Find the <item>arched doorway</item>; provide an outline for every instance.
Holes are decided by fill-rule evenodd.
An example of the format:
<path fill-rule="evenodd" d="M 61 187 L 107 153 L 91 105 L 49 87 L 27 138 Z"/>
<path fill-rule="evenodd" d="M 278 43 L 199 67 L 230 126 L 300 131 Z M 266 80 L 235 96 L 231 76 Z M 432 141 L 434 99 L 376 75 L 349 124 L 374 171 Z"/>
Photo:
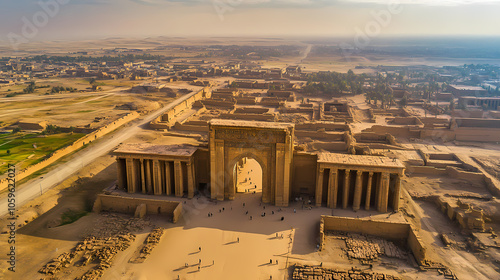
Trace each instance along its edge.
<path fill-rule="evenodd" d="M 263 181 L 263 173 L 262 168 L 258 161 L 251 157 L 244 157 L 239 160 L 235 163 L 233 170 L 233 180 L 235 191 L 235 193 L 262 193 Z"/>
<path fill-rule="evenodd" d="M 227 199 L 234 200 L 236 192 L 235 171 L 235 165 L 244 158 L 250 158 L 258 162 L 262 171 L 262 202 L 271 203 L 277 206 L 287 206 L 289 202 L 291 165 L 293 157 L 293 143 L 294 125 L 282 123 L 253 122 L 226 120 L 211 120 L 209 124 L 210 179 L 211 198 L 221 201 Z"/>

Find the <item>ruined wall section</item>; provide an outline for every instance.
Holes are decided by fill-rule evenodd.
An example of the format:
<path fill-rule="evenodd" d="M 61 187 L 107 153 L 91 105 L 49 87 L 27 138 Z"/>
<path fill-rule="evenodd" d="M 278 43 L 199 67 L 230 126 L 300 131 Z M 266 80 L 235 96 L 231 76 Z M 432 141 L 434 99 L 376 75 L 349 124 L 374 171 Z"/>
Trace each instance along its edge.
<path fill-rule="evenodd" d="M 164 215 L 172 218 L 172 223 L 177 223 L 177 222 L 181 216 L 182 210 L 182 203 L 178 202 L 162 200 L 148 199 L 127 197 L 112 195 L 99 194 L 94 202 L 93 211 L 98 213 L 102 211 L 116 212 L 134 215 L 137 211 L 135 210 L 143 210 L 145 206 L 145 213 L 149 215 L 159 214 L 160 215 Z"/>
<path fill-rule="evenodd" d="M 181 113 L 187 109 L 191 109 L 196 101 L 202 100 L 210 97 L 212 93 L 211 88 L 207 87 L 199 91 L 191 94 L 191 96 L 182 102 L 173 107 L 167 111 L 161 116 L 150 122 L 150 127 L 153 129 L 170 129 L 175 123 L 176 117 Z"/>
<path fill-rule="evenodd" d="M 325 235 L 326 231 L 339 231 L 356 233 L 376 236 L 390 240 L 404 240 L 419 264 L 423 264 L 426 259 L 426 249 L 422 241 L 418 236 L 413 227 L 407 223 L 403 223 L 379 221 L 367 220 L 343 217 L 325 216 L 321 216 L 320 225 L 320 250 L 324 249 Z"/>

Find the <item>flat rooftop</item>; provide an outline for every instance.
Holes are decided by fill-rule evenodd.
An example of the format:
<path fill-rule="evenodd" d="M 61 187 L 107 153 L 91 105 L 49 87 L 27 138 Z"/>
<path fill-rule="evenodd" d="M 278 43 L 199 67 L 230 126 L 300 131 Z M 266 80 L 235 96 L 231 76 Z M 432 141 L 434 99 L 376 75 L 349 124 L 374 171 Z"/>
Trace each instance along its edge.
<path fill-rule="evenodd" d="M 399 160 L 394 160 L 388 157 L 376 156 L 360 155 L 342 154 L 323 152 L 325 153 L 318 153 L 318 163 L 330 163 L 344 165 L 370 166 L 376 167 L 399 168 L 406 168 Z"/>
<path fill-rule="evenodd" d="M 198 147 L 186 145 L 160 145 L 140 143 L 134 144 L 124 144 L 118 147 L 114 152 L 116 155 L 117 153 L 124 154 L 130 154 L 153 155 L 176 156 L 191 156 L 197 151 Z"/>
<path fill-rule="evenodd" d="M 469 90 L 480 91 L 484 91 L 486 90 L 481 87 L 477 86 L 458 85 L 450 85 L 450 87 L 452 87 L 458 90 Z"/>
<path fill-rule="evenodd" d="M 483 97 L 467 96 L 462 96 L 461 99 L 483 100 L 500 100 L 500 97 L 496 96 L 490 97 Z"/>
<path fill-rule="evenodd" d="M 235 120 L 234 120 L 233 120 L 214 119 L 210 121 L 210 126 L 217 126 L 236 127 L 253 128 L 276 129 L 285 130 L 291 128 L 293 128 L 295 125 L 291 123 L 266 122 L 247 121 Z"/>

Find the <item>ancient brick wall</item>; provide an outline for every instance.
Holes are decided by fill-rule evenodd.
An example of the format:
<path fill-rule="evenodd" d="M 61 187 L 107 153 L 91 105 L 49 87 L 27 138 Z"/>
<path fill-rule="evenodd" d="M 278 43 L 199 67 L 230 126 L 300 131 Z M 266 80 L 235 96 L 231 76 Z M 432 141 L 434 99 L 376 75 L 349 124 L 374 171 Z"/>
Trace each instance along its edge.
<path fill-rule="evenodd" d="M 94 204 L 93 211 L 98 212 L 105 211 L 129 214 L 133 215 L 136 211 L 136 209 L 142 205 L 146 205 L 146 214 L 152 215 L 153 214 L 158 214 L 172 217 L 172 221 L 176 223 L 180 217 L 182 210 L 182 204 L 179 202 L 161 200 L 126 197 L 111 195 L 99 194 Z"/>

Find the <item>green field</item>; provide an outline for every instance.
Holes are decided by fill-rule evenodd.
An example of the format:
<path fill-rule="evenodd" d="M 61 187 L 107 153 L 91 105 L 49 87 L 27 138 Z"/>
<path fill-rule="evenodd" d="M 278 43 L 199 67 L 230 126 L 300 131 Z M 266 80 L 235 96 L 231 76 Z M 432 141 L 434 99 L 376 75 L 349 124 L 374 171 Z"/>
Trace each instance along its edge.
<path fill-rule="evenodd" d="M 21 164 L 17 169 L 22 169 L 41 161 L 48 155 L 59 149 L 72 143 L 86 134 L 72 133 L 64 133 L 49 135 L 16 133 L 14 134 L 10 134 L 0 135 L 0 175 L 7 171 L 8 164 Z"/>

